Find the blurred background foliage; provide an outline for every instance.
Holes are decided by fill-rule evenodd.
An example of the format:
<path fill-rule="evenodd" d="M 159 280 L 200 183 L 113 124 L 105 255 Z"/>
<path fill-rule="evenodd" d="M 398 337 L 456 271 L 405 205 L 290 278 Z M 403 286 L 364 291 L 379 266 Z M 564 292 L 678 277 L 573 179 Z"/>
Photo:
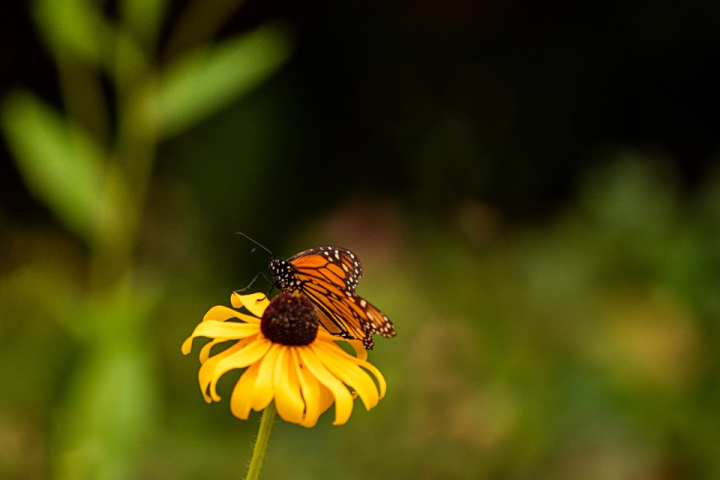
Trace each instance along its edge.
<path fill-rule="evenodd" d="M 243 478 L 259 416 L 245 422 L 232 418 L 227 401 L 206 406 L 196 385 L 197 357 L 182 357 L 179 346 L 211 305 L 228 304 L 231 290 L 244 287 L 268 260 L 233 233 L 243 230 L 283 257 L 320 244 L 337 244 L 356 251 L 366 267 L 359 292 L 382 308 L 396 324 L 398 337 L 379 341 L 369 358 L 388 377 L 388 396 L 369 414 L 359 405 L 347 426 L 333 427 L 328 413 L 313 430 L 279 422 L 272 437 L 263 478 L 554 479 L 650 479 L 720 478 L 720 171 L 718 167 L 720 12 L 712 2 L 471 2 L 342 2 L 122 0 L 37 0 L 7 2 L 0 17 L 1 53 L 0 240 L 0 477 L 9 479 L 70 478 Z M 226 401 L 237 374 L 220 382 Z"/>

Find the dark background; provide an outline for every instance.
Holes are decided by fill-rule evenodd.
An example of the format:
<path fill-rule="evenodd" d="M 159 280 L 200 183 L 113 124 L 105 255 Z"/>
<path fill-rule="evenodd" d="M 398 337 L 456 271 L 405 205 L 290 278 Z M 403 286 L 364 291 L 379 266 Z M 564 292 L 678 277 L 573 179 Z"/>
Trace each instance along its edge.
<path fill-rule="evenodd" d="M 298 46 L 295 55 L 277 76 L 257 94 L 257 102 L 284 102 L 283 107 L 265 108 L 249 123 L 271 122 L 281 138 L 276 157 L 264 176 L 254 179 L 273 192 L 279 191 L 296 200 L 290 205 L 267 193 L 256 201 L 283 223 L 317 205 L 330 206 L 359 193 L 390 194 L 411 208 L 441 214 L 467 196 L 481 197 L 512 218 L 529 219 L 551 215 L 558 205 L 571 199 L 579 173 L 606 160 L 606 152 L 630 146 L 671 163 L 684 189 L 691 190 L 701 182 L 718 154 L 718 97 L 720 37 L 717 32 L 720 10 L 710 2 L 545 2 L 347 2 L 249 2 L 229 18 L 219 37 L 232 35 L 271 20 L 283 22 L 292 30 Z M 25 85 L 52 103 L 60 104 L 54 64 L 37 37 L 26 2 L 7 2 L 2 21 L 1 88 Z M 2 200 L 7 215 L 22 219 L 40 209 L 23 190 L 6 149 L 2 149 Z M 230 163 L 241 155 L 228 138 L 227 151 L 210 152 Z M 177 168 L 177 164 L 200 161 L 174 158 L 159 165 L 160 172 Z M 176 18 L 186 2 L 173 2 L 168 16 Z"/>
<path fill-rule="evenodd" d="M 552 479 L 625 479 L 666 480 L 720 477 L 720 234 L 720 136 L 720 6 L 715 2 L 565 2 L 419 1 L 248 1 L 225 15 L 217 34 L 196 44 L 168 44 L 189 2 L 170 2 L 150 64 L 160 72 L 197 46 L 210 48 L 272 21 L 291 37 L 292 53 L 279 70 L 247 94 L 228 102 L 214 114 L 158 144 L 127 264 L 100 256 L 97 244 L 70 228 L 23 170 L 4 133 L 0 154 L 0 478 L 242 478 L 260 415 L 243 422 L 232 416 L 227 402 L 237 371 L 220 381 L 221 403 L 206 405 L 196 387 L 198 346 L 185 358 L 179 347 L 211 305 L 228 305 L 228 296 L 267 267 L 267 255 L 234 233 L 249 234 L 282 258 L 320 244 L 349 247 L 363 260 L 364 274 L 357 291 L 389 315 L 399 334 L 392 341 L 378 338 L 369 359 L 388 379 L 388 395 L 369 413 L 358 402 L 347 426 L 332 427 L 332 408 L 312 430 L 278 421 L 272 438 L 262 478 Z M 18 87 L 30 91 L 66 116 L 57 63 L 33 19 L 34 2 L 4 2 L 0 16 L 0 93 L 8 99 Z M 119 117 L 113 80 L 101 73 L 113 145 Z M 119 22 L 122 2 L 92 2 L 110 22 Z"/>

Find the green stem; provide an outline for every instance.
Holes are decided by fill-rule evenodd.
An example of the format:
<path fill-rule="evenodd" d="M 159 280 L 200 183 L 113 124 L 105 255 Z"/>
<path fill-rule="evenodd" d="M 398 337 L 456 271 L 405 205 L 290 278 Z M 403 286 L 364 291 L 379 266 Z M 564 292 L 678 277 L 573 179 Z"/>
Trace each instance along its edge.
<path fill-rule="evenodd" d="M 257 480 L 260 472 L 267 448 L 269 439 L 273 426 L 276 413 L 274 402 L 271 402 L 264 410 L 259 432 L 255 445 L 253 455 L 246 480 Z"/>

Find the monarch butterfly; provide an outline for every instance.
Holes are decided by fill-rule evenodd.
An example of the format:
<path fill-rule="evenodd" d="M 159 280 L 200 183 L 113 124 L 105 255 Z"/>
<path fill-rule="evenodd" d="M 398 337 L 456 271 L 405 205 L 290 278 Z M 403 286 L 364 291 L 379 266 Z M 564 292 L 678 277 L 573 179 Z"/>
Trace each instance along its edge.
<path fill-rule="evenodd" d="M 317 308 L 322 325 L 332 334 L 344 338 L 361 340 L 366 349 L 371 350 L 374 345 L 372 334 L 379 334 L 387 338 L 394 337 L 396 333 L 392 322 L 377 308 L 355 293 L 358 282 L 362 274 L 362 266 L 356 255 L 343 248 L 332 246 L 321 246 L 303 251 L 285 260 L 276 258 L 268 249 L 246 236 L 271 254 L 270 269 L 274 275 L 273 286 L 286 293 L 300 292 L 311 300 Z"/>

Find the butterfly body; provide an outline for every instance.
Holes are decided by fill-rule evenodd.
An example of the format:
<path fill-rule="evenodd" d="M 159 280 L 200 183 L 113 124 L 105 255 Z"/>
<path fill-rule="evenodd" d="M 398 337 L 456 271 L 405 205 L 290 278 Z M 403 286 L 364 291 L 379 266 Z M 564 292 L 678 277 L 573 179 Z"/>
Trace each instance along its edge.
<path fill-rule="evenodd" d="M 345 338 L 362 340 L 365 348 L 372 349 L 374 344 L 372 335 L 377 333 L 385 337 L 395 337 L 394 326 L 382 312 L 354 292 L 362 273 L 362 267 L 358 258 L 350 251 L 339 247 L 329 246 L 322 246 L 301 252 L 286 260 L 271 258 L 270 268 L 275 277 L 274 286 L 286 293 L 299 292 L 308 297 L 318 309 L 323 326 L 332 334 Z"/>

